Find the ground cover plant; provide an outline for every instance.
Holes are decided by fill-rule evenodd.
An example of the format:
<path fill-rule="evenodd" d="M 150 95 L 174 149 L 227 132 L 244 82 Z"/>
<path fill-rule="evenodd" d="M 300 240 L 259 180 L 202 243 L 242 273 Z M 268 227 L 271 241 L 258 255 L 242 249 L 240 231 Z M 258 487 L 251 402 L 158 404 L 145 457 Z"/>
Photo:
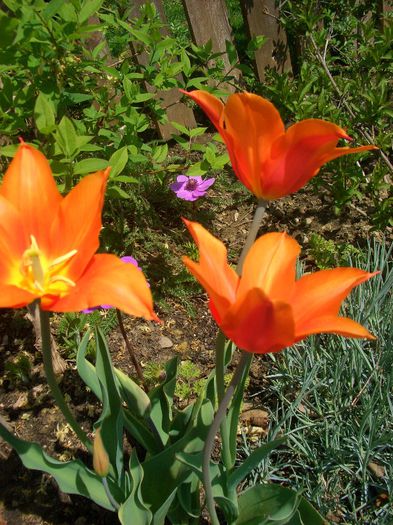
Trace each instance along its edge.
<path fill-rule="evenodd" d="M 335 17 L 322 2 L 319 7 L 330 30 L 324 55 L 294 78 L 270 71 L 265 86 L 255 83 L 249 52 L 241 66 L 248 88 L 272 97 L 280 112 L 265 98 L 245 93 L 221 100 L 222 92 L 209 82 L 234 82 L 209 44 L 200 48 L 190 43 L 181 20 L 170 24 L 175 37 L 165 36 L 153 5 L 142 7 L 139 18 L 131 18 L 125 5 L 90 1 L 17 3 L 7 0 L 0 13 L 5 26 L 2 54 L 2 161 L 5 173 L 0 190 L 2 255 L 2 307 L 18 309 L 2 311 L 1 436 L 16 450 L 25 466 L 46 472 L 51 478 L 23 470 L 6 445 L 1 448 L 5 468 L 0 478 L 4 486 L 0 515 L 8 523 L 76 522 L 81 523 L 262 523 L 387 523 L 391 522 L 392 406 L 391 348 L 392 283 L 388 164 L 384 157 L 389 135 L 383 78 L 389 67 L 386 56 L 387 25 L 371 34 L 375 70 L 369 70 L 381 94 L 377 142 L 382 156 L 367 139 L 367 118 L 357 135 L 353 101 L 326 109 L 324 96 L 315 88 L 329 70 L 344 84 L 346 67 L 334 53 L 327 59 L 330 42 L 336 51 L 342 35 L 362 13 L 352 5 L 349 20 L 335 25 Z M 186 102 L 193 100 L 210 118 L 194 130 L 176 123 L 173 144 L 158 138 L 153 128 L 167 119 L 155 92 L 181 86 Z M 281 12 L 299 33 L 305 12 L 315 16 L 316 2 L 302 10 L 290 5 Z M 306 34 L 317 47 L 325 35 L 310 23 Z M 346 206 L 354 196 L 366 197 L 368 217 L 360 202 Z M 144 48 L 150 61 L 134 62 L 133 55 Z M 104 31 L 107 40 L 90 44 L 96 30 Z M 54 370 L 59 363 L 58 345 L 69 369 Z M 231 17 L 239 24 L 238 6 L 230 1 Z M 315 74 L 313 95 L 303 84 Z M 298 241 L 306 246 L 300 264 L 295 265 L 300 249 Z M 157 312 L 163 324 L 139 321 L 138 316 L 157 320 Z M 181 215 L 193 238 L 194 244 L 181 225 Z M 338 314 L 341 303 L 354 287 L 352 294 Z M 330 331 L 345 336 L 313 335 Z M 348 135 L 355 136 L 355 144 L 347 146 Z M 30 304 L 27 319 L 20 307 Z M 384 235 L 370 229 L 384 225 Z M 207 303 L 197 279 L 210 297 Z M 120 60 L 106 61 L 115 52 Z M 106 511 L 85 503 L 89 499 Z M 179 4 L 166 2 L 167 11 Z M 316 116 L 327 120 L 301 120 Z"/>

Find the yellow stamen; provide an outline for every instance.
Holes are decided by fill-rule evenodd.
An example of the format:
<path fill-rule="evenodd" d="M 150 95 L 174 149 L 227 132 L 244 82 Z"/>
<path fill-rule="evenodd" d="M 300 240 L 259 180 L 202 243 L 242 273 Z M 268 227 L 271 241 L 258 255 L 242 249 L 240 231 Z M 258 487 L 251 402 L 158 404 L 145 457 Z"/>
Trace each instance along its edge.
<path fill-rule="evenodd" d="M 74 249 L 69 252 L 59 257 L 54 260 L 49 264 L 49 268 L 51 268 L 64 262 L 73 257 L 78 251 L 79 250 Z"/>
<path fill-rule="evenodd" d="M 54 283 L 63 283 L 70 287 L 76 287 L 75 282 L 63 275 L 56 275 L 56 272 L 61 272 L 60 268 L 55 269 L 55 267 L 67 263 L 77 252 L 76 248 L 63 255 L 56 258 L 52 261 L 48 261 L 45 255 L 40 249 L 34 235 L 30 235 L 31 244 L 29 248 L 23 253 L 22 262 L 20 270 L 30 284 L 27 286 L 32 286 L 40 294 L 50 293 L 54 291 L 51 287 Z"/>
<path fill-rule="evenodd" d="M 37 242 L 34 236 L 32 235 L 30 236 L 31 242 L 31 247 L 24 252 L 23 257 L 27 262 L 28 267 L 31 265 L 35 285 L 40 289 L 43 289 L 44 281 L 44 270 L 43 270 L 40 258 L 41 253 L 38 246 Z"/>
<path fill-rule="evenodd" d="M 76 287 L 76 283 L 67 277 L 62 275 L 57 275 L 59 276 L 54 276 L 49 279 L 49 283 L 60 282 L 58 281 L 63 282 L 67 284 L 72 287 Z"/>

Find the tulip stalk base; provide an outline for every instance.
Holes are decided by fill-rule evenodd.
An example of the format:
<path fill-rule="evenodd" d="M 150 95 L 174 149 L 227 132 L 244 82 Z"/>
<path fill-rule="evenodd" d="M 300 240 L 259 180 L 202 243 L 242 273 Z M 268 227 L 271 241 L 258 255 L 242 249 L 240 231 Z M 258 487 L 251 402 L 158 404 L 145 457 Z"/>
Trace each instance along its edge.
<path fill-rule="evenodd" d="M 42 346 L 43 361 L 46 378 L 52 394 L 57 405 L 63 414 L 67 422 L 78 437 L 90 452 L 92 452 L 92 445 L 86 434 L 77 422 L 66 403 L 61 391 L 59 388 L 54 371 L 53 366 L 51 350 L 50 325 L 48 312 L 39 309 L 41 330 Z"/>
<path fill-rule="evenodd" d="M 227 409 L 229 405 L 238 384 L 243 374 L 244 370 L 249 367 L 253 357 L 253 353 L 242 352 L 240 360 L 227 390 L 222 400 L 219 405 L 217 412 L 211 425 L 205 444 L 203 451 L 203 464 L 202 468 L 203 474 L 203 479 L 206 497 L 206 505 L 211 518 L 212 525 L 220 525 L 216 511 L 212 488 L 210 472 L 210 459 L 214 444 L 215 437 L 222 422 L 226 414 Z"/>

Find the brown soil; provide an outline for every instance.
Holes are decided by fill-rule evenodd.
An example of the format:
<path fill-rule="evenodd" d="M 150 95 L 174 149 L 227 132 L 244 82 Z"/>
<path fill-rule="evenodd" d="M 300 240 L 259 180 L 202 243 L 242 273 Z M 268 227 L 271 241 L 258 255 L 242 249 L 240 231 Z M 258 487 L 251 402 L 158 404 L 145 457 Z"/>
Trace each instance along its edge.
<path fill-rule="evenodd" d="M 0 379 L 0 413 L 20 438 L 39 442 L 48 453 L 64 460 L 79 456 L 89 464 L 91 460 L 66 425 L 58 409 L 54 407 L 43 374 L 41 357 L 35 349 L 32 328 L 23 311 L 16 312 L 4 310 L 0 313 Z M 25 469 L 16 454 L 2 441 L 0 447 L 0 525 L 106 525 L 118 523 L 117 516 L 80 497 L 61 494 L 49 476 Z M 126 317 L 125 322 L 135 352 L 143 366 L 152 361 L 163 363 L 174 355 L 179 355 L 182 360 L 191 359 L 206 373 L 213 367 L 216 327 L 208 312 L 205 296 L 201 293 L 193 299 L 194 318 L 189 316 L 184 305 L 172 299 L 170 313 L 158 312 L 164 323 L 158 325 Z M 317 197 L 309 190 L 304 190 L 273 204 L 261 231 L 285 230 L 292 234 L 303 246 L 307 246 L 311 233 L 316 232 L 336 241 L 364 244 L 367 235 L 381 235 L 370 231 L 367 209 L 350 208 L 337 218 L 332 212 L 332 206 L 327 196 Z M 226 203 L 215 216 L 211 228 L 229 246 L 229 253 L 239 253 L 252 218 L 254 200 L 242 197 Z M 74 362 L 70 360 L 60 386 L 69 397 L 75 414 L 85 430 L 89 432 L 100 410 L 93 396 L 87 393 L 75 370 Z M 264 409 L 257 394 L 264 386 L 264 358 L 260 356 L 254 360 L 248 393 L 253 401 L 244 407 L 248 410 Z M 31 379 L 12 380 L 9 373 L 5 373 L 6 363 L 22 352 L 27 354 L 33 365 Z M 114 330 L 109 339 L 111 352 L 116 366 L 134 376 L 134 372 L 119 332 Z M 263 411 L 251 415 L 262 433 L 267 423 Z M 384 232 L 388 239 L 392 239 L 392 230 Z M 202 206 L 202 210 L 209 207 L 207 199 Z M 213 189 L 212 198 L 218 197 Z"/>

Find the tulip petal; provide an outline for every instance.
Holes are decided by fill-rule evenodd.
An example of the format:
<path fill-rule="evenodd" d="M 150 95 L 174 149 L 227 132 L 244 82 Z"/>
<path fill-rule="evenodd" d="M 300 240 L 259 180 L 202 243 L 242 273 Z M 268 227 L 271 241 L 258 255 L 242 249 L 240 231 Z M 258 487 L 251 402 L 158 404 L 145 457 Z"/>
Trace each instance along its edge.
<path fill-rule="evenodd" d="M 358 323 L 349 318 L 332 316 L 327 316 L 323 317 L 310 318 L 307 323 L 303 323 L 301 329 L 296 326 L 296 342 L 311 334 L 326 333 L 332 333 L 348 337 L 358 338 L 377 339 L 368 330 Z"/>
<path fill-rule="evenodd" d="M 74 250 L 78 251 L 67 264 L 67 277 L 75 282 L 82 273 L 99 246 L 99 234 L 102 226 L 101 215 L 107 178 L 110 170 L 105 170 L 84 177 L 70 192 L 63 200 L 52 225 L 51 234 L 51 260 L 59 257 Z"/>
<path fill-rule="evenodd" d="M 224 110 L 223 121 L 224 132 L 223 137 L 226 143 L 231 162 L 236 175 L 243 184 L 258 197 L 262 197 L 263 189 L 262 173 L 264 164 L 269 157 L 272 145 L 285 131 L 284 125 L 278 112 L 274 105 L 264 98 L 248 93 L 230 95 Z"/>
<path fill-rule="evenodd" d="M 201 107 L 211 121 L 219 132 L 221 133 L 222 129 L 220 125 L 220 119 L 224 106 L 224 105 L 218 98 L 211 94 L 206 91 L 200 90 L 195 90 L 190 92 L 180 89 L 182 93 L 188 96 Z"/>
<path fill-rule="evenodd" d="M 34 301 L 38 297 L 23 289 L 13 285 L 2 285 L 1 289 L 0 300 L 0 308 L 20 308 L 26 306 Z"/>
<path fill-rule="evenodd" d="M 217 239 L 198 223 L 183 219 L 193 238 L 199 249 L 200 257 L 198 264 L 187 257 L 183 257 L 182 260 L 189 270 L 206 290 L 209 296 L 213 301 L 218 311 L 223 313 L 235 300 L 237 287 L 239 282 L 239 278 L 234 269 L 230 267 L 227 261 L 227 251 L 223 243 Z"/>
<path fill-rule="evenodd" d="M 306 329 L 310 322 L 321 317 L 333 317 L 338 315 L 341 304 L 353 288 L 377 274 L 379 272 L 369 273 L 356 268 L 334 268 L 336 269 L 323 270 L 313 274 L 306 275 L 296 282 L 290 302 L 293 307 L 296 326 L 296 332 L 305 333 Z"/>
<path fill-rule="evenodd" d="M 2 283 L 10 283 L 19 279 L 19 268 L 21 263 L 21 259 L 23 254 L 30 242 L 25 233 L 21 215 L 17 209 L 0 194 L 0 278 Z"/>
<path fill-rule="evenodd" d="M 106 254 L 100 254 L 93 257 L 85 272 L 68 295 L 60 299 L 46 296 L 42 300 L 42 308 L 49 311 L 64 312 L 80 311 L 103 304 L 109 304 L 129 314 L 151 320 L 159 320 L 153 310 L 152 296 L 146 280 L 142 272 L 133 265 L 122 261 L 117 256 Z"/>
<path fill-rule="evenodd" d="M 319 119 L 306 119 L 289 127 L 286 133 L 273 144 L 268 170 L 263 182 L 263 193 L 266 198 L 273 199 L 295 192 L 305 185 L 309 180 L 317 174 L 322 165 L 331 160 L 347 154 L 374 149 L 375 146 L 363 146 L 356 148 L 336 148 L 337 143 L 340 138 L 350 139 L 345 131 L 335 124 Z"/>
<path fill-rule="evenodd" d="M 258 287 L 273 300 L 282 300 L 290 295 L 295 284 L 296 260 L 300 252 L 300 245 L 286 233 L 270 233 L 262 236 L 256 240 L 247 255 L 244 264 L 242 276 L 239 287 L 238 296 L 246 293 L 249 289 Z"/>
<path fill-rule="evenodd" d="M 48 221 L 55 215 L 62 198 L 58 190 L 48 162 L 44 155 L 34 148 L 24 143 L 19 147 L 4 176 L 0 190 L 0 194 L 13 204 L 22 215 L 27 235 L 34 235 L 40 248 L 47 247 L 49 242 L 49 234 Z"/>
<path fill-rule="evenodd" d="M 220 327 L 226 336 L 230 338 L 241 349 L 249 352 L 260 353 L 277 352 L 294 343 L 294 324 L 291 306 L 281 301 L 271 301 L 258 287 L 249 291 L 242 300 L 237 301 L 227 312 L 222 320 Z"/>

